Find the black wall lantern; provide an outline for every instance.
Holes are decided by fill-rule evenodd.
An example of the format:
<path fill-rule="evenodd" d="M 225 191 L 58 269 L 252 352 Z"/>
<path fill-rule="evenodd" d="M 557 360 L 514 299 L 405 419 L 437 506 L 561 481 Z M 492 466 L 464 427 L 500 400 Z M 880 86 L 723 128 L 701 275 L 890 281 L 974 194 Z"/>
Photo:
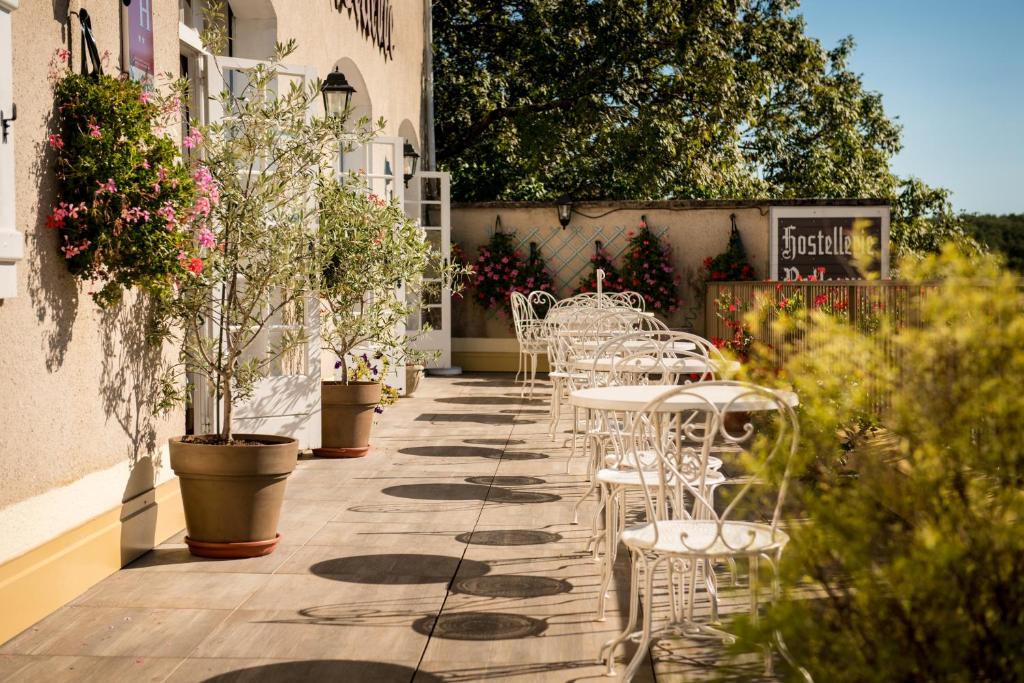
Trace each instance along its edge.
<path fill-rule="evenodd" d="M 357 91 L 347 80 L 345 76 L 335 67 L 334 71 L 330 73 L 322 85 L 322 91 L 325 113 L 330 116 L 341 116 L 348 110 L 352 95 Z"/>
<path fill-rule="evenodd" d="M 557 213 L 559 222 L 564 230 L 569 225 L 572 213 L 572 202 L 570 198 L 566 196 L 561 196 L 556 202 Z"/>
<path fill-rule="evenodd" d="M 403 172 L 404 182 L 407 187 L 409 181 L 416 175 L 417 171 L 419 156 L 415 149 L 407 139 L 403 147 Z"/>

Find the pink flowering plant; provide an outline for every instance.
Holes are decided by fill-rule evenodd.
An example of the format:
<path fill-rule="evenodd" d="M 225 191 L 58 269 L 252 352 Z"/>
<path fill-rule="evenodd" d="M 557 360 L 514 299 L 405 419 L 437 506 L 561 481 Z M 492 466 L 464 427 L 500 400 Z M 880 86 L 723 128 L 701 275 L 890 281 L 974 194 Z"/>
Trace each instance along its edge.
<path fill-rule="evenodd" d="M 626 233 L 629 240 L 627 249 L 623 258 L 622 275 L 625 284 L 625 288 L 640 293 L 645 300 L 647 309 L 667 316 L 678 310 L 680 303 L 678 294 L 679 278 L 672 263 L 671 249 L 667 244 L 663 244 L 646 223 L 642 223 L 637 231 Z"/>
<path fill-rule="evenodd" d="M 574 295 L 587 292 L 597 292 L 597 269 L 604 270 L 605 277 L 602 283 L 602 291 L 609 293 L 627 291 L 623 278 L 614 264 L 610 255 L 602 245 L 595 248 L 595 253 L 591 258 L 592 267 L 587 276 L 581 279 L 577 287 L 573 292 Z"/>
<path fill-rule="evenodd" d="M 104 75 L 96 77 L 75 73 L 68 68 L 66 49 L 58 52 L 51 70 L 56 105 L 55 130 L 46 141 L 55 158 L 56 201 L 46 218 L 48 227 L 58 232 L 58 247 L 73 275 L 81 280 L 102 283 L 92 296 L 100 307 L 117 305 L 126 289 L 138 288 L 165 301 L 171 297 L 177 284 L 202 272 L 205 256 L 214 245 L 210 239 L 209 216 L 220 195 L 207 167 L 183 161 L 178 142 L 166 133 L 177 110 L 184 84 L 168 83 L 166 95 L 149 91 L 130 79 Z"/>
<path fill-rule="evenodd" d="M 494 311 L 512 322 L 510 295 L 514 291 L 527 295 L 534 290 L 553 292 L 552 276 L 547 269 L 539 249 L 534 249 L 528 258 L 524 258 L 522 252 L 517 249 L 514 234 L 495 231 L 488 243 L 479 247 L 476 261 L 473 267 L 473 299 L 488 312 Z"/>
<path fill-rule="evenodd" d="M 364 350 L 369 348 L 375 357 L 405 358 L 416 335 L 403 330 L 403 323 L 415 313 L 421 299 L 436 298 L 444 286 L 457 292 L 466 269 L 456 263 L 445 263 L 443 255 L 431 246 L 424 231 L 414 219 L 409 218 L 397 201 L 389 201 L 369 191 L 354 173 L 341 183 L 332 178 L 320 183 L 317 194 L 322 215 L 319 222 L 317 288 L 321 309 L 321 338 L 323 347 L 336 357 L 341 381 L 383 381 L 384 373 L 357 371 L 359 358 L 366 361 Z M 404 285 L 404 297 L 398 285 Z"/>

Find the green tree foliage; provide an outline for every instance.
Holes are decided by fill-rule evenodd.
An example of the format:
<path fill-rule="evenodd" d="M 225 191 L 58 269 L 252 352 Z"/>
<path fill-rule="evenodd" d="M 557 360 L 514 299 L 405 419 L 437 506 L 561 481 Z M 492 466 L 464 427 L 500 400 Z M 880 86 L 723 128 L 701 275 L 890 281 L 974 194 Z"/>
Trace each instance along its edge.
<path fill-rule="evenodd" d="M 1019 273 L 1024 272 L 1024 214 L 991 215 L 975 214 L 967 214 L 962 217 L 966 232 L 986 247 L 994 251 L 1002 253 L 1006 257 L 1008 266 Z"/>
<path fill-rule="evenodd" d="M 760 641 L 767 644 L 780 632 L 794 660 L 818 681 L 1007 681 L 1024 679 L 1024 583 L 1024 536 L 1019 531 L 1024 512 L 1024 326 L 1024 300 L 1015 275 L 1000 268 L 996 256 L 968 257 L 948 246 L 940 254 L 902 264 L 904 276 L 916 286 L 914 324 L 896 325 L 884 317 L 874 334 L 853 327 L 826 313 L 814 313 L 805 325 L 811 348 L 788 363 L 784 374 L 801 399 L 800 481 L 793 487 L 791 499 L 808 522 L 789 527 L 792 539 L 781 559 L 782 586 L 807 585 L 802 597 L 787 592 L 761 622 Z"/>
<path fill-rule="evenodd" d="M 528 0 L 499 4 L 488 0 L 454 0 L 434 4 L 438 162 L 453 173 L 453 196 L 463 200 L 549 200 L 565 193 L 579 199 L 738 198 L 769 197 L 886 198 L 895 204 L 893 231 L 897 252 L 906 236 L 914 249 L 935 246 L 918 232 L 936 220 L 940 243 L 947 235 L 947 214 L 936 212 L 943 202 L 923 191 L 943 193 L 911 180 L 911 196 L 889 169 L 890 158 L 900 149 L 900 126 L 885 114 L 879 93 L 866 91 L 859 76 L 847 67 L 854 41 L 847 37 L 829 51 L 808 34 L 796 0 L 655 0 L 646 2 L 574 0 Z"/>

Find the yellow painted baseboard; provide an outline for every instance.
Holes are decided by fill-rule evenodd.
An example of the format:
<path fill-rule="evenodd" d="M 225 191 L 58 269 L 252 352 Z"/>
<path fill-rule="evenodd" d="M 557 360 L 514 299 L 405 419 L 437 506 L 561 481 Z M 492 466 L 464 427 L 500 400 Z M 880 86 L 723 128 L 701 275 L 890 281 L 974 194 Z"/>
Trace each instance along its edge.
<path fill-rule="evenodd" d="M 516 372 L 519 360 L 517 352 L 505 351 L 452 351 L 452 363 L 463 368 L 466 372 Z M 547 372 L 549 368 L 546 357 L 541 356 L 538 363 L 538 372 Z"/>
<path fill-rule="evenodd" d="M 178 479 L 174 478 L 0 566 L 0 644 L 6 641 L 80 595 L 95 584 L 184 528 L 185 524 Z"/>

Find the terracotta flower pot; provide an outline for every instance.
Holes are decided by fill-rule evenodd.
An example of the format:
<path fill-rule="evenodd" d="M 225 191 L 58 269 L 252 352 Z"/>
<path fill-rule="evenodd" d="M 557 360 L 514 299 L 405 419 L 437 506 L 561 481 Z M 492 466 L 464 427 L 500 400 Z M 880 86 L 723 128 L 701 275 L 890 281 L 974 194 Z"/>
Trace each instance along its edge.
<path fill-rule="evenodd" d="M 322 447 L 314 450 L 314 454 L 321 457 L 361 457 L 367 454 L 369 447 L 369 440 L 374 418 L 374 410 L 381 401 L 381 384 L 377 382 L 353 382 L 346 384 L 339 382 L 322 382 Z"/>
<path fill-rule="evenodd" d="M 418 388 L 425 373 L 425 366 L 421 365 L 408 365 L 405 367 L 406 379 L 406 396 L 412 396 Z"/>
<path fill-rule="evenodd" d="M 171 467 L 179 477 L 187 528 L 186 541 L 193 555 L 216 558 L 233 558 L 261 556 L 273 552 L 280 538 L 277 529 L 287 478 L 294 469 L 297 460 L 298 444 L 294 438 L 275 436 L 238 434 L 235 439 L 260 443 L 247 445 L 220 445 L 182 442 L 181 438 L 169 439 Z"/>

